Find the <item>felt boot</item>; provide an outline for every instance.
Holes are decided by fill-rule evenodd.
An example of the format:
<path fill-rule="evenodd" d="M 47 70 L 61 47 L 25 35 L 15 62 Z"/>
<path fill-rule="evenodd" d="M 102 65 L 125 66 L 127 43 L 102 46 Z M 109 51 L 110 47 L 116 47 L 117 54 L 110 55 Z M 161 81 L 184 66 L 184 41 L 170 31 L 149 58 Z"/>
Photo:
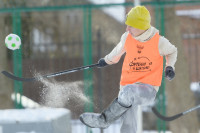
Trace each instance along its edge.
<path fill-rule="evenodd" d="M 122 116 L 122 114 L 123 114 L 131 107 L 125 107 L 121 105 L 120 104 L 117 99 L 117 97 L 108 107 L 108 108 L 104 110 L 101 114 L 97 113 L 84 113 L 80 115 L 80 118 L 81 122 L 89 127 L 94 128 L 105 128 L 109 127 L 110 124 Z"/>

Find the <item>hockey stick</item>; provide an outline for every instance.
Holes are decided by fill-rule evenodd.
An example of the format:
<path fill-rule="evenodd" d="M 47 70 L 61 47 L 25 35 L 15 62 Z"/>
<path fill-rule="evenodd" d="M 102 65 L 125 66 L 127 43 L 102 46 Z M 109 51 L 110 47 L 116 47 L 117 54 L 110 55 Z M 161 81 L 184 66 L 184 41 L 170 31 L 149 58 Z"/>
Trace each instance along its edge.
<path fill-rule="evenodd" d="M 72 69 L 58 72 L 50 74 L 44 75 L 37 77 L 26 78 L 22 77 L 18 77 L 6 71 L 2 71 L 2 75 L 3 74 L 7 77 L 14 80 L 25 82 L 36 81 L 42 78 L 48 78 L 57 76 L 70 73 L 75 72 L 81 70 L 87 69 L 98 66 L 100 64 L 96 63 L 98 64 L 94 64 L 85 66 L 79 67 Z"/>
<path fill-rule="evenodd" d="M 184 115 L 197 109 L 200 108 L 200 105 L 196 106 L 192 108 L 190 108 L 190 109 L 185 111 L 185 112 L 180 113 L 170 117 L 167 117 L 162 115 L 157 111 L 155 107 L 152 108 L 152 110 L 157 117 L 165 121 L 172 121 L 179 118 L 180 117 Z"/>

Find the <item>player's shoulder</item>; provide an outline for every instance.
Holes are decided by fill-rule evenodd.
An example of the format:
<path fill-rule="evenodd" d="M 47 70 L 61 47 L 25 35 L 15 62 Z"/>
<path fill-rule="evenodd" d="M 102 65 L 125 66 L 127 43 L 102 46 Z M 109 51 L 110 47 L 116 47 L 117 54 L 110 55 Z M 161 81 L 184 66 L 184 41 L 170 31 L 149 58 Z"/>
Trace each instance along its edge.
<path fill-rule="evenodd" d="M 169 42 L 169 40 L 163 36 L 160 36 L 159 41 L 159 43 L 164 44 L 165 44 Z"/>
<path fill-rule="evenodd" d="M 121 37 L 121 41 L 122 40 L 126 39 L 129 33 L 128 31 L 127 31 L 123 33 Z"/>

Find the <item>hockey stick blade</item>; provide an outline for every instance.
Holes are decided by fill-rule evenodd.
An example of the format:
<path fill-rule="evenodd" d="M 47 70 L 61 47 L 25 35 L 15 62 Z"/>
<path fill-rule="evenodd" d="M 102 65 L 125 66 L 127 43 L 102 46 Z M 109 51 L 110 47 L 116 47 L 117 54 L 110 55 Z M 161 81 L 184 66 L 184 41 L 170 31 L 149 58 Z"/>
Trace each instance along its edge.
<path fill-rule="evenodd" d="M 167 117 L 162 115 L 157 111 L 155 107 L 153 107 L 152 110 L 155 115 L 159 118 L 165 121 L 172 121 L 182 116 L 183 114 L 184 113 L 180 113 L 176 115 L 169 117 Z"/>
<path fill-rule="evenodd" d="M 187 110 L 183 112 L 170 117 L 167 117 L 162 115 L 157 111 L 155 107 L 152 108 L 153 113 L 159 118 L 165 121 L 172 121 L 186 114 L 191 112 L 200 108 L 200 105 L 198 105 L 194 107 Z"/>
<path fill-rule="evenodd" d="M 28 82 L 37 80 L 39 78 L 31 77 L 33 78 L 28 78 L 18 77 L 6 71 L 2 71 L 2 75 L 3 74 L 7 77 L 13 80 L 21 81 L 24 82 Z"/>
<path fill-rule="evenodd" d="M 21 81 L 24 82 L 28 82 L 37 80 L 39 78 L 32 77 L 34 78 L 24 78 L 18 77 L 6 71 L 2 71 L 1 73 L 7 77 L 13 80 Z"/>
<path fill-rule="evenodd" d="M 11 79 L 24 82 L 38 81 L 39 80 L 42 78 L 49 78 L 65 74 L 72 73 L 78 71 L 87 69 L 98 66 L 100 64 L 93 64 L 91 65 L 79 67 L 72 69 L 63 71 L 57 72 L 51 74 L 43 75 L 35 77 L 28 78 L 18 77 L 6 71 L 2 71 L 2 74 Z"/>

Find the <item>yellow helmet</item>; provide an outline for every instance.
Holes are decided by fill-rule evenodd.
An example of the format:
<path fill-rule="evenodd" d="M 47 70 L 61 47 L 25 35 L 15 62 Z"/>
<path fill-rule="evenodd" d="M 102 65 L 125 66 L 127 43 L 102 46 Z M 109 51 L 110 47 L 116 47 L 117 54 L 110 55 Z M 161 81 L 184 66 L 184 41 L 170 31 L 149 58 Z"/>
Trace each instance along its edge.
<path fill-rule="evenodd" d="M 126 19 L 125 24 L 132 27 L 143 30 L 148 30 L 146 29 L 150 28 L 151 17 L 149 11 L 143 6 L 135 6 L 137 7 L 132 8 L 127 15 Z"/>

